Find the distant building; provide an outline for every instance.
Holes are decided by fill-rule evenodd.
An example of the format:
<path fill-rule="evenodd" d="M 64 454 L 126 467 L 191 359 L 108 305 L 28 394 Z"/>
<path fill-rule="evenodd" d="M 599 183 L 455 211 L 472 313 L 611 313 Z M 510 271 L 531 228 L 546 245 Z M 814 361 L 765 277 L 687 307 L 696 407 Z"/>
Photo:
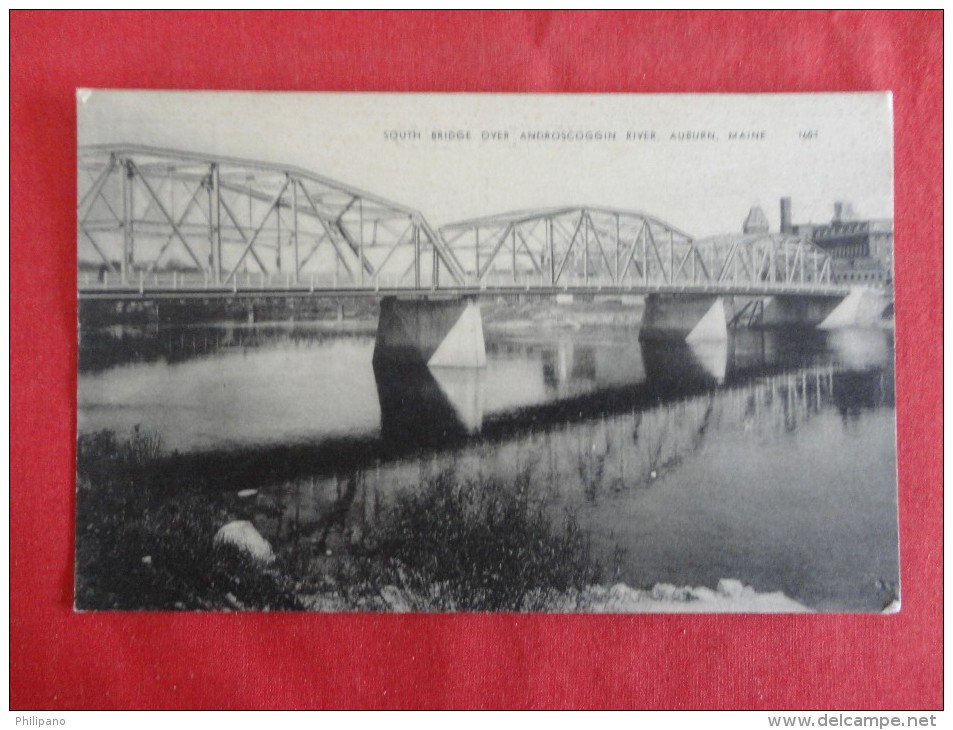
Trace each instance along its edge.
<path fill-rule="evenodd" d="M 750 210 L 748 215 L 743 225 L 743 232 L 746 234 L 763 234 L 769 232 L 769 223 L 764 213 L 760 207 L 754 205 Z"/>
<path fill-rule="evenodd" d="M 782 232 L 788 232 L 803 236 L 828 253 L 832 257 L 833 273 L 836 281 L 862 285 L 892 285 L 893 275 L 893 219 L 857 219 L 851 204 L 838 201 L 834 205 L 834 215 L 830 224 L 791 224 L 790 199 L 784 198 L 781 203 Z"/>

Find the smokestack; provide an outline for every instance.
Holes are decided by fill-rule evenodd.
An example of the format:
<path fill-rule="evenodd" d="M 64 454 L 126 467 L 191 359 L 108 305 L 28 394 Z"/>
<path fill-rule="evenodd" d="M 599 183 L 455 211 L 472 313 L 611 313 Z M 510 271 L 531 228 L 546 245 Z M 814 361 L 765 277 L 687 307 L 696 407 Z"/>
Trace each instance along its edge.
<path fill-rule="evenodd" d="M 792 233 L 793 229 L 791 211 L 791 197 L 782 197 L 780 200 L 780 232 L 786 234 Z"/>
<path fill-rule="evenodd" d="M 843 204 L 840 200 L 834 203 L 834 217 L 833 222 L 837 223 L 841 222 L 843 213 Z"/>

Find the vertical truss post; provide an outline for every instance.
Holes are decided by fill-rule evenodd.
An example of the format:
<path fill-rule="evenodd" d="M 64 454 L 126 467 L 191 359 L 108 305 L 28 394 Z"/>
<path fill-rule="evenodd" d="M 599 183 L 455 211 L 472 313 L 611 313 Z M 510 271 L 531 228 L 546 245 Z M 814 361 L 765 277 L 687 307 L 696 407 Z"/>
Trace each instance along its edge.
<path fill-rule="evenodd" d="M 798 247 L 797 255 L 799 260 L 799 266 L 800 284 L 803 285 L 805 280 L 805 254 L 804 249 L 803 242 L 799 242 Z"/>
<path fill-rule="evenodd" d="M 621 245 L 620 236 L 620 215 L 616 214 L 615 219 L 616 225 L 615 248 L 615 273 L 614 278 L 617 284 L 621 284 L 620 275 L 620 249 Z"/>
<path fill-rule="evenodd" d="M 435 247 L 432 251 L 432 264 L 431 285 L 431 289 L 437 289 L 439 282 L 439 259 Z"/>
<path fill-rule="evenodd" d="M 516 227 L 515 225 L 511 227 L 511 239 L 512 243 L 511 250 L 511 256 L 512 278 L 513 283 L 517 283 L 517 260 Z"/>
<path fill-rule="evenodd" d="M 298 284 L 300 272 L 299 237 L 298 202 L 298 187 L 296 182 L 292 180 L 292 210 L 293 242 L 294 266 L 294 281 Z"/>
<path fill-rule="evenodd" d="M 584 281 L 586 285 L 588 285 L 589 277 L 589 223 L 587 213 L 584 209 L 581 214 L 583 218 L 584 234 Z"/>
<path fill-rule="evenodd" d="M 251 183 L 254 178 L 250 173 L 246 173 L 246 182 L 247 188 L 246 193 L 248 201 L 248 231 L 254 231 L 253 206 L 253 200 Z"/>
<path fill-rule="evenodd" d="M 284 184 L 268 205 L 258 226 L 255 228 L 251 238 L 246 241 L 244 249 L 235 265 L 226 280 L 227 281 L 236 275 L 240 266 L 245 262 L 247 256 L 250 252 L 261 268 L 262 280 L 264 282 L 264 276 L 268 274 L 268 271 L 261 260 L 254 252 L 254 246 L 258 238 L 266 226 L 269 217 L 273 211 L 280 215 L 279 205 L 289 182 L 287 179 Z"/>
<path fill-rule="evenodd" d="M 127 281 L 128 265 L 132 255 L 133 243 L 133 206 L 134 202 L 132 190 L 133 186 L 133 169 L 127 160 L 122 160 L 122 197 L 123 219 L 123 251 L 120 270 L 121 281 L 124 285 Z"/>
<path fill-rule="evenodd" d="M 643 282 L 645 286 L 648 286 L 647 247 L 649 224 L 648 220 L 643 220 L 643 225 L 641 233 L 642 249 L 641 253 L 642 259 Z"/>
<path fill-rule="evenodd" d="M 103 187 L 110 176 L 116 165 L 116 158 L 115 153 L 110 153 L 109 160 L 92 185 L 83 196 L 78 205 L 78 221 L 83 222 L 87 219 L 96 200 L 101 196 Z M 108 206 L 111 212 L 111 207 Z"/>
<path fill-rule="evenodd" d="M 550 256 L 551 285 L 555 287 L 556 281 L 556 266 L 555 255 L 554 232 L 554 221 L 552 217 L 547 218 L 546 232 L 548 248 Z"/>
<path fill-rule="evenodd" d="M 251 183 L 252 177 L 250 174 L 246 174 L 246 180 L 248 184 L 248 190 L 247 194 L 248 200 L 248 230 L 254 232 L 255 231 L 253 213 L 253 198 L 251 192 Z M 241 259 L 247 273 L 247 259 Z"/>
<path fill-rule="evenodd" d="M 415 222 L 414 229 L 414 259 L 415 281 L 415 288 L 420 289 L 420 231 L 419 227 Z M 363 266 L 361 272 L 361 279 L 363 284 Z"/>
<path fill-rule="evenodd" d="M 367 264 L 364 252 L 364 236 L 363 213 L 363 200 L 358 198 L 359 232 L 359 257 L 361 265 L 360 268 L 360 282 L 363 287 L 365 281 L 365 268 Z M 419 265 L 418 267 L 418 289 L 419 287 Z M 418 239 L 419 241 L 419 232 Z"/>
<path fill-rule="evenodd" d="M 220 173 L 218 163 L 212 163 L 210 167 L 209 210 L 210 242 L 210 261 L 215 284 L 221 283 L 222 262 L 221 257 L 222 248 L 221 227 L 221 204 Z"/>
<path fill-rule="evenodd" d="M 279 275 L 282 270 L 282 251 L 281 228 L 281 215 L 280 217 L 282 202 L 280 197 L 275 207 L 276 231 L 276 269 Z"/>
<path fill-rule="evenodd" d="M 480 265 L 480 231 L 479 226 L 474 226 L 475 245 L 475 269 L 479 279 Z"/>
<path fill-rule="evenodd" d="M 669 231 L 669 259 L 670 263 L 669 274 L 670 283 L 675 284 L 675 266 L 674 237 L 672 231 Z"/>

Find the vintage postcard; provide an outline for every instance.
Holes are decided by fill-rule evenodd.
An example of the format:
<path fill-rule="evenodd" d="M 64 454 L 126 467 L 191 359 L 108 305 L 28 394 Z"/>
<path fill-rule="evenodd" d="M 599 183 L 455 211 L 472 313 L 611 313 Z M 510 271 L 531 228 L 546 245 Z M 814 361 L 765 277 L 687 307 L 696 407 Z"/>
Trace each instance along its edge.
<path fill-rule="evenodd" d="M 892 108 L 890 94 L 692 95 L 471 95 L 81 91 L 77 94 L 78 416 L 75 608 L 185 610 L 655 612 L 895 612 L 900 607 L 894 369 Z"/>

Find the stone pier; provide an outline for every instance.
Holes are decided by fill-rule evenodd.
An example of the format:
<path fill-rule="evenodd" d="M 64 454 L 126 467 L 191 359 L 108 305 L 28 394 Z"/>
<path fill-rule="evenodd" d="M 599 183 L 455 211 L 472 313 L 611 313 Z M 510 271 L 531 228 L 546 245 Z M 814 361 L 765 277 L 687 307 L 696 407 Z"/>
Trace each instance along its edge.
<path fill-rule="evenodd" d="M 889 304 L 889 298 L 872 290 L 852 290 L 848 296 L 840 295 L 831 296 L 787 294 L 765 297 L 671 294 L 651 294 L 646 296 L 644 312 L 639 336 L 642 341 L 676 339 L 691 342 L 708 342 L 728 339 L 729 327 L 776 328 L 810 328 L 831 329 L 877 326 Z"/>
<path fill-rule="evenodd" d="M 434 299 L 408 300 L 386 297 L 381 302 L 377 337 L 373 359 L 375 364 L 425 364 L 432 367 L 483 367 L 487 364 L 481 312 L 478 303 L 465 299 Z"/>
<path fill-rule="evenodd" d="M 693 341 L 714 341 L 728 339 L 728 323 L 734 311 L 732 298 L 713 295 L 666 294 L 648 294 L 645 299 L 645 306 L 639 336 L 640 340 L 656 340 L 673 339 Z"/>
<path fill-rule="evenodd" d="M 847 297 L 836 303 L 818 325 L 820 329 L 829 330 L 852 328 L 875 328 L 884 325 L 884 318 L 887 313 L 892 302 L 892 298 L 883 292 L 875 289 L 861 288 L 851 289 Z"/>
<path fill-rule="evenodd" d="M 760 324 L 764 327 L 817 327 L 833 312 L 844 299 L 843 295 L 828 297 L 816 296 L 779 295 L 764 298 L 763 316 Z"/>

